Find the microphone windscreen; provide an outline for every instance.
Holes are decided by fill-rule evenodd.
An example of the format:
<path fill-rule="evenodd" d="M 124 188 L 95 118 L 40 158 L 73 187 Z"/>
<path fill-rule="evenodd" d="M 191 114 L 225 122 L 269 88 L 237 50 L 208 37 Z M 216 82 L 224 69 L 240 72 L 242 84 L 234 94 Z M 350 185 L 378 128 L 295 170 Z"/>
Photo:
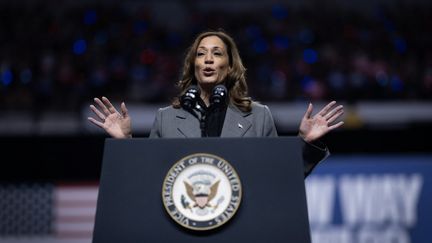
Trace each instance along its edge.
<path fill-rule="evenodd" d="M 211 97 L 210 98 L 210 104 L 213 106 L 218 106 L 225 105 L 227 102 L 227 96 L 228 92 L 226 87 L 222 84 L 218 84 L 220 85 L 217 85 L 213 88 Z"/>
<path fill-rule="evenodd" d="M 200 97 L 200 90 L 197 85 L 191 85 L 185 92 L 181 97 L 180 100 L 181 106 L 185 109 L 190 110 L 194 108 L 197 102 L 197 101 Z"/>

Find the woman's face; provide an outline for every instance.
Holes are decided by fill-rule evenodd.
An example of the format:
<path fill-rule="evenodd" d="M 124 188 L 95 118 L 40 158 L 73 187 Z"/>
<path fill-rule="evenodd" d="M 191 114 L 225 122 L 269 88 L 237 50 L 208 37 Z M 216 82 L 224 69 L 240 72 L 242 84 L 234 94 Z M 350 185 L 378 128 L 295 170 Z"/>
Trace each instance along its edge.
<path fill-rule="evenodd" d="M 202 39 L 199 44 L 196 52 L 195 63 L 195 77 L 201 87 L 211 85 L 215 85 L 220 83 L 224 80 L 227 75 L 229 68 L 229 60 L 228 55 L 225 44 L 219 37 L 215 36 L 209 36 Z"/>

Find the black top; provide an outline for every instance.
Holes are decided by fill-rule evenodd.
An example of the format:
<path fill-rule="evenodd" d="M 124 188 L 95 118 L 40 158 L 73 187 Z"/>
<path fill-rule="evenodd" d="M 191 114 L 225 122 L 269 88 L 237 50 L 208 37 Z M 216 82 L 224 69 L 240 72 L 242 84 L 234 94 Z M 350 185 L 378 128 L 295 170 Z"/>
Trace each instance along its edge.
<path fill-rule="evenodd" d="M 206 109 L 205 124 L 203 136 L 212 137 L 220 137 L 224 123 L 227 107 L 228 106 L 222 106 L 218 107 L 211 107 Z"/>

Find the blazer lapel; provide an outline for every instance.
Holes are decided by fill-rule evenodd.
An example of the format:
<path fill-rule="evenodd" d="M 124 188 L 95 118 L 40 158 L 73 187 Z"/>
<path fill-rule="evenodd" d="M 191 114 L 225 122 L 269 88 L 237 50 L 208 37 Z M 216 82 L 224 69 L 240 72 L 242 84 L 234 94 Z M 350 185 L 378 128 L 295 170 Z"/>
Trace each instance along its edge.
<path fill-rule="evenodd" d="M 177 129 L 183 136 L 187 138 L 190 137 L 201 137 L 201 132 L 199 126 L 199 122 L 196 117 L 193 116 L 193 115 L 186 111 L 182 109 L 176 109 L 177 111 L 176 118 Z"/>
<path fill-rule="evenodd" d="M 244 118 L 248 116 L 252 113 L 248 112 L 243 112 L 237 108 L 233 106 L 228 106 L 226 114 L 224 123 L 221 134 L 221 137 L 243 137 L 245 133 L 249 130 L 251 126 L 251 122 Z"/>

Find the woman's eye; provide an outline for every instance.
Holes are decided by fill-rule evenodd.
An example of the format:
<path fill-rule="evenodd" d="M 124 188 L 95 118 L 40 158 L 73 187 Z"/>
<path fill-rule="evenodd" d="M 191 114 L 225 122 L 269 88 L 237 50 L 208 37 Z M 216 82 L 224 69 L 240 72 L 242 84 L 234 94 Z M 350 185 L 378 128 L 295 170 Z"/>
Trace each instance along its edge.
<path fill-rule="evenodd" d="M 215 52 L 214 55 L 219 56 L 221 56 L 223 54 L 219 52 Z"/>
<path fill-rule="evenodd" d="M 205 54 L 201 52 L 199 52 L 198 51 L 197 56 L 203 56 Z"/>

